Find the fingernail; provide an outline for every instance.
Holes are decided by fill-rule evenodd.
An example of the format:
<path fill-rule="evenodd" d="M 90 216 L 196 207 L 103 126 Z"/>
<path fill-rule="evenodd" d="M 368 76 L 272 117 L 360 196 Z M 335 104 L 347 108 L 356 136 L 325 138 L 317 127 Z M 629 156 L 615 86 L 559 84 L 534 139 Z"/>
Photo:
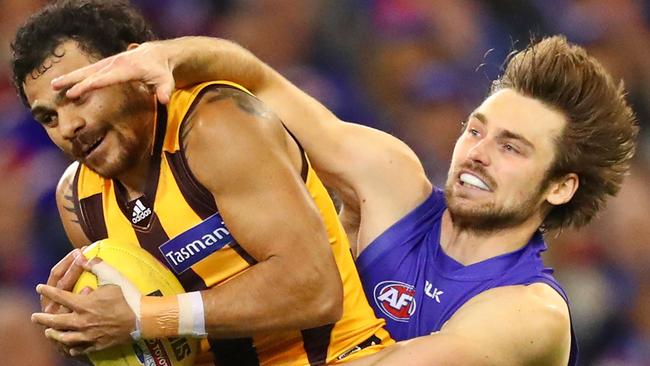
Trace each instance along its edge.
<path fill-rule="evenodd" d="M 43 285 L 42 284 L 38 284 L 36 287 L 37 294 L 38 293 L 40 294 L 43 287 Z"/>
<path fill-rule="evenodd" d="M 76 349 L 70 349 L 70 354 L 72 357 L 76 357 L 76 356 L 80 355 L 80 351 L 79 353 Z"/>

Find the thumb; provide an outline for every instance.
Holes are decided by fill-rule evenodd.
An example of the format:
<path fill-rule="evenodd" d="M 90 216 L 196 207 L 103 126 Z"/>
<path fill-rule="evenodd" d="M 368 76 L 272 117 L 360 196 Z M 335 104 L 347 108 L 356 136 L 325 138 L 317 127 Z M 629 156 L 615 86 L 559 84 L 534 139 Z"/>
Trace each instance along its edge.
<path fill-rule="evenodd" d="M 113 284 L 118 286 L 122 289 L 123 295 L 128 304 L 135 314 L 139 316 L 140 310 L 140 299 L 142 295 L 138 289 L 121 273 L 114 267 L 103 261 L 100 258 L 96 257 L 90 261 L 90 271 L 95 274 L 98 280 L 98 285 L 101 286 L 108 284 Z"/>
<path fill-rule="evenodd" d="M 159 102 L 165 105 L 169 103 L 172 94 L 175 87 L 175 84 L 173 78 L 169 78 L 169 79 L 161 83 L 156 89 L 156 94 Z"/>

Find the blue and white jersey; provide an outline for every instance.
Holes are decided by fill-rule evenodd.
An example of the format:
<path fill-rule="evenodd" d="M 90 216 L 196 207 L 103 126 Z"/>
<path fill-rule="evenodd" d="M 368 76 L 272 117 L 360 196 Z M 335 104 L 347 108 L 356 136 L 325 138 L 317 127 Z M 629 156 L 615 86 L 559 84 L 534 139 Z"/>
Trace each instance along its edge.
<path fill-rule="evenodd" d="M 541 282 L 550 285 L 568 302 L 566 294 L 552 275 L 553 270 L 544 266 L 540 254 L 548 248 L 539 232 L 521 249 L 466 266 L 445 254 L 440 245 L 441 218 L 446 208 L 444 194 L 440 189 L 435 189 L 425 201 L 379 236 L 362 252 L 357 261 L 357 265 L 366 294 L 377 315 L 387 320 L 386 328 L 395 340 L 403 340 L 429 334 L 440 329 L 445 322 L 468 300 L 486 290 L 500 286 L 523 285 Z M 577 357 L 577 345 L 572 331 L 571 355 L 569 365 L 575 365 Z"/>

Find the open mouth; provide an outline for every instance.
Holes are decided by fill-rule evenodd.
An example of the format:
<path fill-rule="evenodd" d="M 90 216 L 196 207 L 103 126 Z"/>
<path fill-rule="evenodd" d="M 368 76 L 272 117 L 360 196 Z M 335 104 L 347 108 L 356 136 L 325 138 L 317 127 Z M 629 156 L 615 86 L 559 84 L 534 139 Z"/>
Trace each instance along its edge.
<path fill-rule="evenodd" d="M 475 175 L 470 173 L 464 172 L 459 175 L 460 184 L 464 186 L 477 189 L 484 191 L 491 191 L 490 187 L 485 183 L 482 179 Z"/>
<path fill-rule="evenodd" d="M 92 143 L 85 146 L 83 150 L 83 154 L 87 157 L 88 156 L 102 143 L 104 136 L 98 136 Z"/>

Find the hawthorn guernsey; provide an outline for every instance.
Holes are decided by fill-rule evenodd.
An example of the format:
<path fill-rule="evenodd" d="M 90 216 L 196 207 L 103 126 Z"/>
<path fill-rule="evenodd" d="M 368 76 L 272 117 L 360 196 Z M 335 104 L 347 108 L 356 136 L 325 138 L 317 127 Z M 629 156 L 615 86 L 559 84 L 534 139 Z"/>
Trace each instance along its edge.
<path fill-rule="evenodd" d="M 197 180 L 190 168 L 181 141 L 183 121 L 188 121 L 188 111 L 201 100 L 212 96 L 235 95 L 239 98 L 249 98 L 239 88 L 218 82 L 208 82 L 185 89 L 177 89 L 167 106 L 157 105 L 152 155 L 143 196 L 139 198 L 144 209 L 135 200 L 130 200 L 119 181 L 102 177 L 82 164 L 69 170 L 72 184 L 72 200 L 80 209 L 80 224 L 90 240 L 97 240 L 107 237 L 120 241 L 137 243 L 171 271 L 189 294 L 198 291 L 218 291 L 216 287 L 258 264 L 257 260 L 238 243 L 237 236 L 209 190 Z M 216 363 L 222 365 L 301 365 L 333 362 L 346 353 L 348 360 L 372 353 L 392 342 L 383 327 L 384 322 L 375 317 L 365 297 L 342 226 L 337 220 L 336 210 L 326 190 L 303 155 L 300 177 L 319 211 L 330 241 L 330 249 L 341 275 L 344 294 L 342 318 L 337 323 L 290 331 L 271 331 L 233 340 L 209 337 L 209 345 Z M 174 326 L 158 327 L 152 325 L 154 321 L 167 319 L 151 316 L 142 332 L 144 339 L 158 338 L 157 334 L 195 334 L 201 332 L 201 327 L 194 328 L 194 322 L 181 330 L 175 321 Z M 153 212 L 136 224 L 132 220 L 135 205 L 143 213 L 147 207 Z M 145 297 L 147 307 L 163 303 L 152 297 Z M 263 243 L 248 243 L 254 247 Z M 363 343 L 368 339 L 380 341 Z"/>

